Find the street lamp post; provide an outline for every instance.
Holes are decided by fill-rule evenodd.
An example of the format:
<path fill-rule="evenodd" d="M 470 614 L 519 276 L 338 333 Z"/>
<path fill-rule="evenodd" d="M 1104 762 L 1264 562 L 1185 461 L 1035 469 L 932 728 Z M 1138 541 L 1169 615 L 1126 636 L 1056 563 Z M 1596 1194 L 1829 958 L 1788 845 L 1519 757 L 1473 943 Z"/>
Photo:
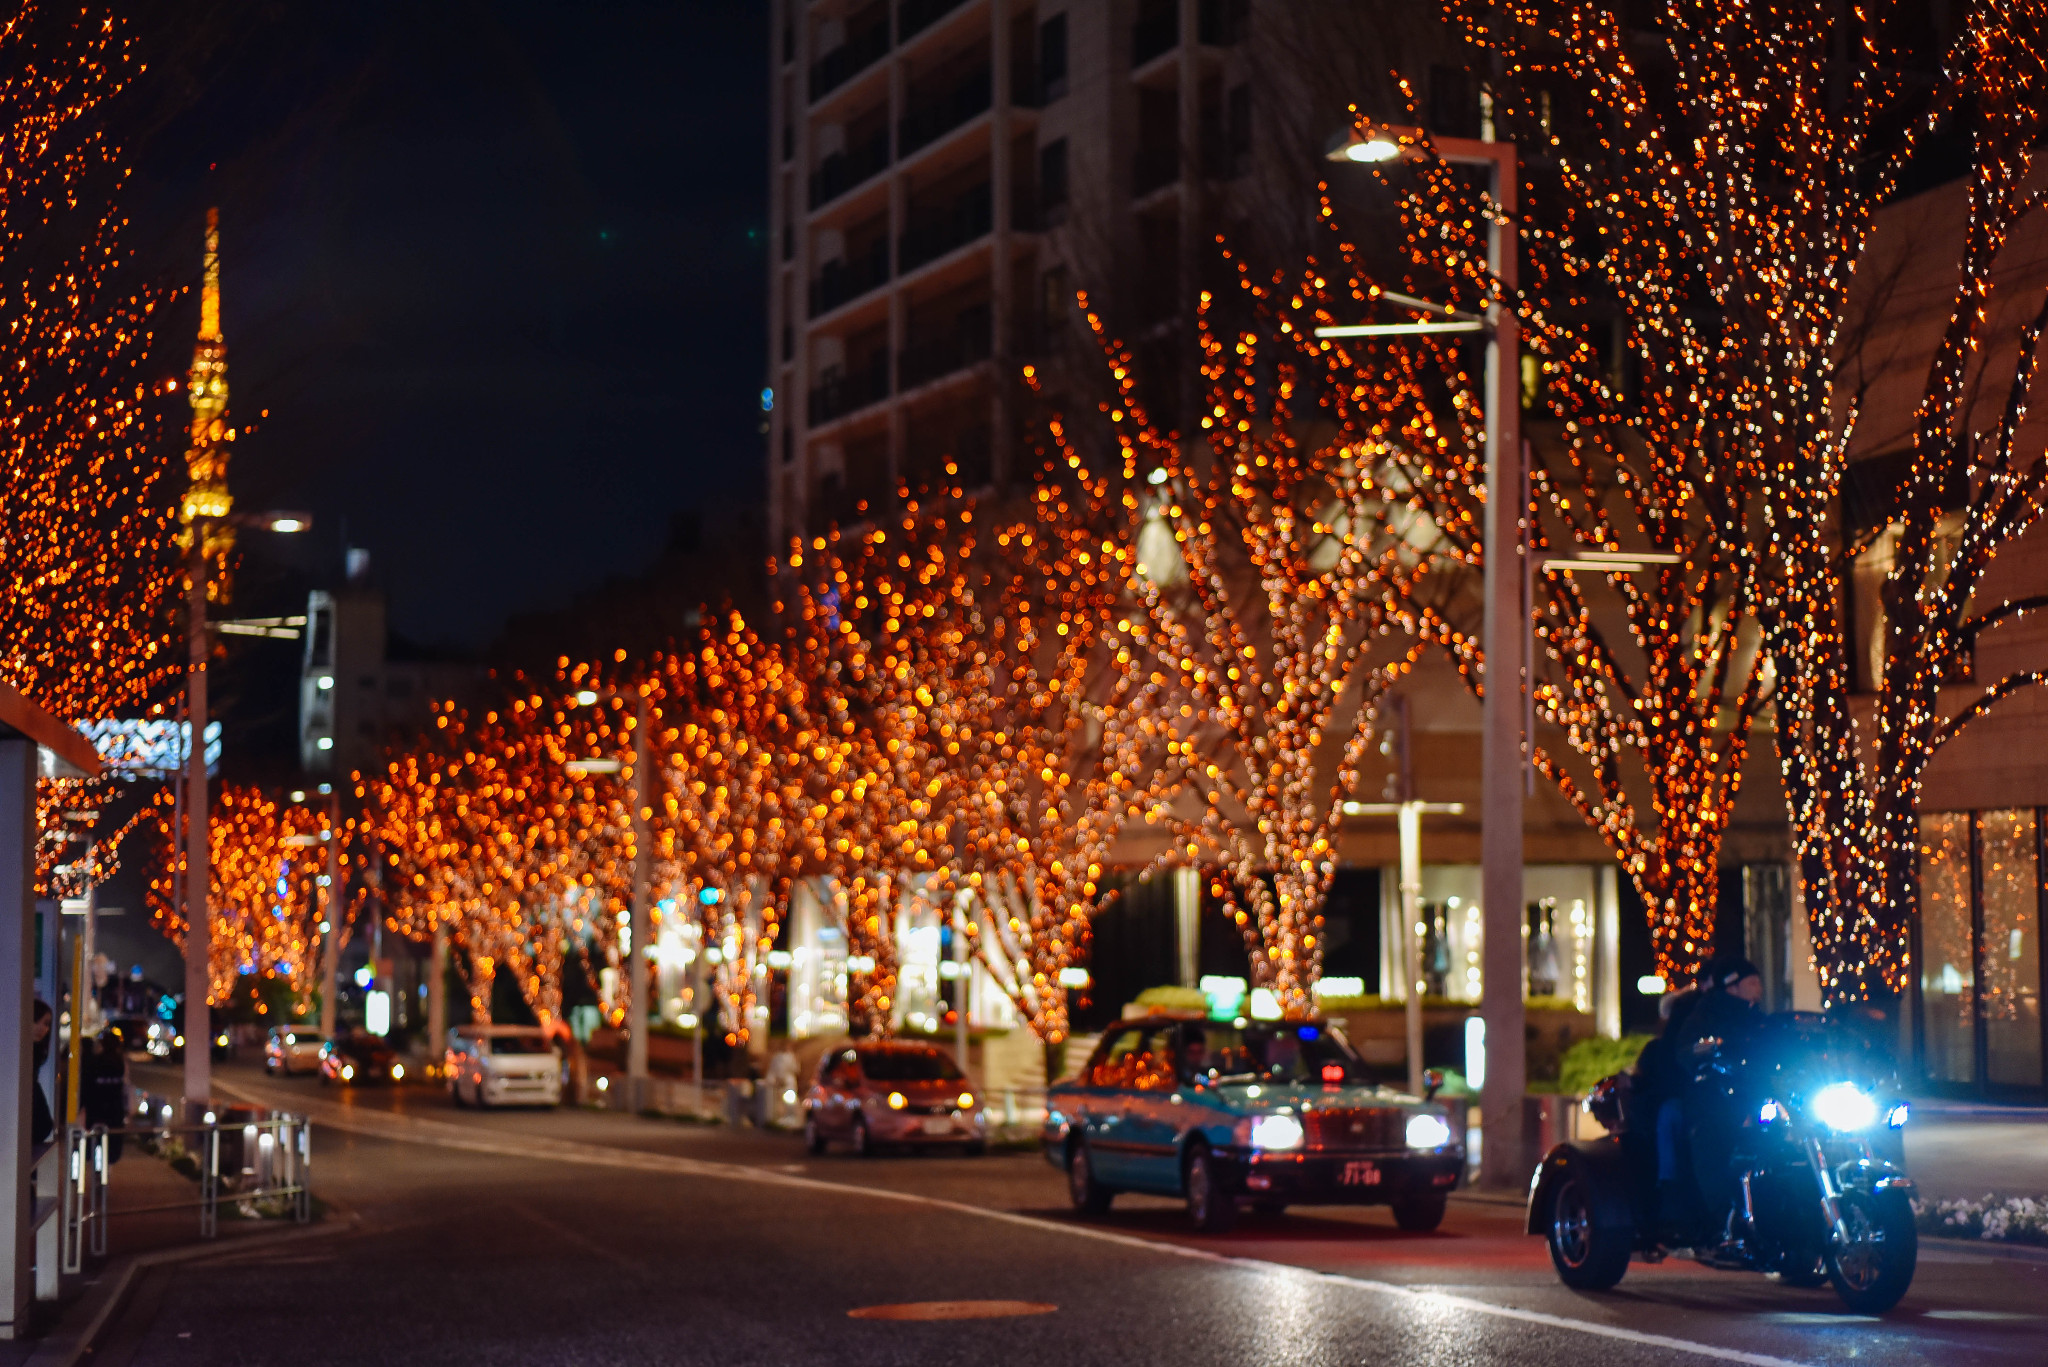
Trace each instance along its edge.
<path fill-rule="evenodd" d="M 648 1106 L 648 1045 L 649 991 L 646 968 L 649 932 L 652 867 L 651 824 L 647 779 L 653 757 L 649 740 L 650 710 L 645 685 L 634 691 L 634 749 L 627 789 L 634 849 L 626 960 L 628 1025 L 626 1098 L 628 1110 L 636 1113 Z M 571 762 L 570 769 L 586 773 L 618 771 L 617 759 L 595 758 Z M 575 702 L 584 706 L 598 702 L 601 695 L 592 689 L 577 692 Z"/>
<path fill-rule="evenodd" d="M 1510 299 L 1517 286 L 1517 245 L 1513 223 L 1518 197 L 1517 148 L 1512 142 L 1427 136 L 1417 129 L 1381 129 L 1350 140 L 1332 158 L 1364 163 L 1429 159 L 1488 168 L 1494 212 L 1488 224 L 1488 265 L 1500 293 L 1480 320 L 1441 309 L 1442 321 L 1318 329 L 1318 336 L 1385 335 L 1433 331 L 1485 331 L 1488 337 L 1485 397 L 1486 509 L 1483 536 L 1484 576 L 1482 766 L 1482 862 L 1484 1078 L 1481 1087 L 1482 1133 L 1481 1182 L 1489 1186 L 1519 1186 L 1525 1179 L 1522 1134 L 1526 1069 L 1523 988 L 1523 766 L 1526 762 L 1521 712 L 1528 626 L 1523 606 L 1523 497 L 1517 318 Z M 1411 307 L 1422 303 L 1397 296 L 1382 296 Z"/>

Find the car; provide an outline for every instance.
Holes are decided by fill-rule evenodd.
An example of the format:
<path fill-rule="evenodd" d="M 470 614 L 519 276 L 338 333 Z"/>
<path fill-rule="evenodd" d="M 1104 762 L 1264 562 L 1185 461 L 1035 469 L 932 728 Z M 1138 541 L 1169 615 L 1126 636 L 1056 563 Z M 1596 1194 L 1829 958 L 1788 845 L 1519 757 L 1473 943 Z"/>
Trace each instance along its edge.
<path fill-rule="evenodd" d="M 1447 1195 L 1462 1179 L 1467 1157 L 1441 1105 L 1377 1085 L 1338 1027 L 1322 1021 L 1221 1021 L 1163 1013 L 1124 1020 L 1106 1030 L 1080 1073 L 1049 1088 L 1043 1143 L 1046 1159 L 1066 1174 L 1072 1204 L 1083 1213 L 1102 1214 L 1121 1191 L 1181 1197 L 1198 1229 L 1216 1234 L 1234 1226 L 1241 1204 L 1275 1215 L 1291 1204 L 1388 1205 L 1402 1230 L 1432 1231 L 1443 1219 Z"/>
<path fill-rule="evenodd" d="M 535 1105 L 553 1107 L 561 1103 L 563 1063 L 547 1033 L 535 1026 L 472 1024 L 449 1030 L 446 1066 L 452 1100 L 457 1106 Z"/>
<path fill-rule="evenodd" d="M 323 1084 L 361 1085 L 404 1081 L 407 1071 L 396 1053 L 383 1038 L 361 1030 L 354 1030 L 322 1043 L 319 1054 L 319 1075 Z"/>
<path fill-rule="evenodd" d="M 275 1026 L 268 1031 L 265 1044 L 265 1068 L 268 1073 L 290 1075 L 295 1073 L 319 1071 L 325 1039 L 316 1029 L 291 1026 Z"/>
<path fill-rule="evenodd" d="M 865 1040 L 827 1050 L 803 1104 L 803 1130 L 808 1151 L 821 1155 L 834 1140 L 845 1141 L 856 1155 L 870 1155 L 884 1148 L 951 1148 L 970 1155 L 983 1153 L 986 1143 L 985 1114 L 968 1079 L 948 1053 L 929 1043 Z"/>

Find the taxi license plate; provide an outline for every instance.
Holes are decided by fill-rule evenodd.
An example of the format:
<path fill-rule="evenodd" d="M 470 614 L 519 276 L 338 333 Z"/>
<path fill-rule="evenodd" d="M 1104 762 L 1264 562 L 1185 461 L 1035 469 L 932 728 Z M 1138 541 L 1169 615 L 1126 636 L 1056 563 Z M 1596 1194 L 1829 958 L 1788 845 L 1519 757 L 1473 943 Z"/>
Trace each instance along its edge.
<path fill-rule="evenodd" d="M 1377 1186 L 1381 1180 L 1381 1173 L 1376 1164 L 1368 1161 L 1354 1161 L 1346 1161 L 1340 1172 L 1340 1185 L 1351 1186 Z"/>
<path fill-rule="evenodd" d="M 942 1135 L 951 1133 L 953 1128 L 952 1121 L 947 1117 L 935 1117 L 926 1117 L 922 1123 L 923 1132 L 929 1135 Z"/>

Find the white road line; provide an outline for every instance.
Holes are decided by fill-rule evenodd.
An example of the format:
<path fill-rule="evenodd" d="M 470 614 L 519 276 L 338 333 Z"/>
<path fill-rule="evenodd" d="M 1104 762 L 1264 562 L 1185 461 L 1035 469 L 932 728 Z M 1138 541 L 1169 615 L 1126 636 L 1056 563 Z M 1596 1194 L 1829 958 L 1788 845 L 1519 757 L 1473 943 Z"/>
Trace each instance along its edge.
<path fill-rule="evenodd" d="M 1416 1289 L 1394 1283 L 1217 1252 L 1084 1225 L 1066 1223 L 914 1193 L 802 1177 L 756 1167 L 539 1137 L 517 1140 L 487 1138 L 467 1126 L 292 1097 L 287 1104 L 321 1124 L 374 1137 L 527 1160 L 550 1159 L 574 1163 L 882 1198 L 1162 1254 L 1346 1286 L 1431 1306 L 1449 1308 L 1752 1367 L 1808 1367 L 1794 1360 L 1488 1302 L 1463 1295 Z M 216 1088 L 267 1106 L 273 1100 L 218 1080 Z"/>

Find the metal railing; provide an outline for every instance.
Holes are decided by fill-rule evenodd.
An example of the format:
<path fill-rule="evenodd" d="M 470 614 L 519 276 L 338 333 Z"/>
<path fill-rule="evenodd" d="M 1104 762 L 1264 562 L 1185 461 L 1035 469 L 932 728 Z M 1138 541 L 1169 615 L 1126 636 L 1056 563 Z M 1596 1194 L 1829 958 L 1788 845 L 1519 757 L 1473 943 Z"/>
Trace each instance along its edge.
<path fill-rule="evenodd" d="M 120 1134 L 137 1143 L 150 1146 L 176 1169 L 196 1178 L 200 1189 L 195 1199 L 108 1209 L 109 1141 L 116 1133 L 104 1126 L 74 1127 L 68 1132 L 64 1205 L 64 1268 L 75 1273 L 87 1243 L 93 1256 L 104 1256 L 109 1216 L 197 1209 L 201 1238 L 217 1237 L 220 1204 L 225 1200 L 247 1209 L 273 1202 L 273 1214 L 304 1224 L 311 1220 L 311 1124 L 305 1116 L 250 1107 L 199 1106 L 140 1093 Z"/>

